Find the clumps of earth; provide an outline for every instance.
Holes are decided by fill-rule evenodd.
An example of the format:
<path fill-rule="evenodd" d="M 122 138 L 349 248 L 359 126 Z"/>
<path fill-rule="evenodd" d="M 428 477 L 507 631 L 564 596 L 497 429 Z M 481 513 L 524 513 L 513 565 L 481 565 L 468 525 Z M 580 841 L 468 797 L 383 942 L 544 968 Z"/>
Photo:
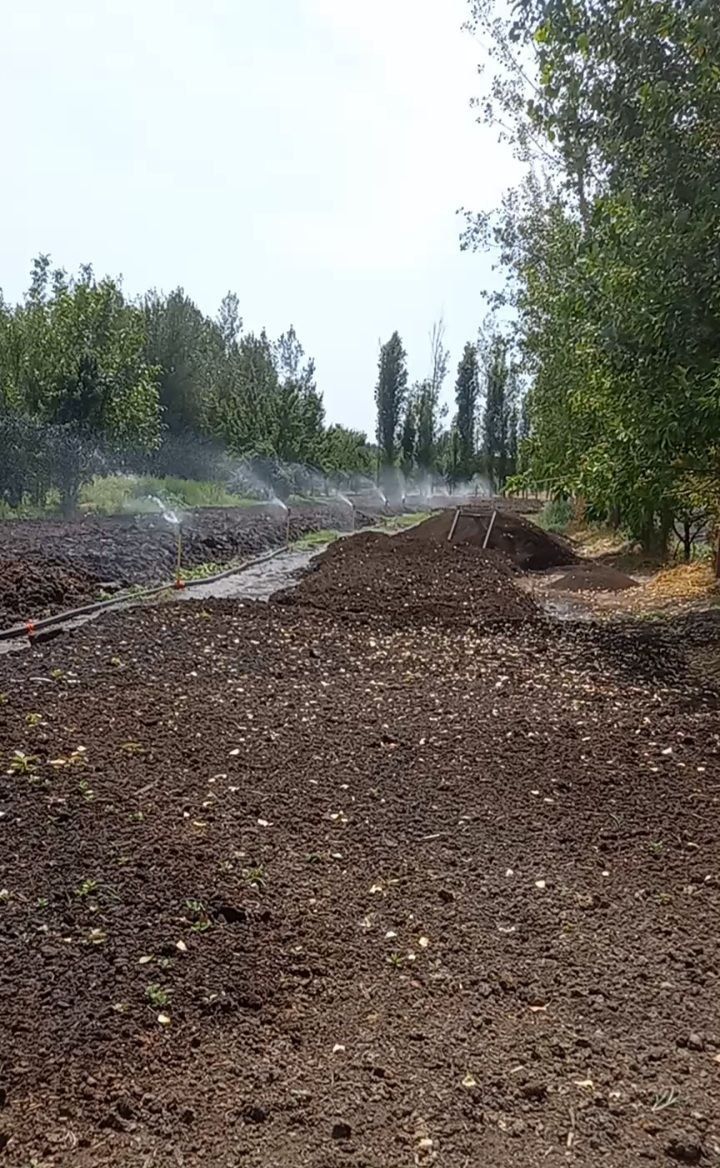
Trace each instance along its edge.
<path fill-rule="evenodd" d="M 36 620 L 62 609 L 69 609 L 98 598 L 100 583 L 97 577 L 83 570 L 52 561 L 11 559 L 0 561 L 0 625 L 10 626 L 22 620 Z"/>

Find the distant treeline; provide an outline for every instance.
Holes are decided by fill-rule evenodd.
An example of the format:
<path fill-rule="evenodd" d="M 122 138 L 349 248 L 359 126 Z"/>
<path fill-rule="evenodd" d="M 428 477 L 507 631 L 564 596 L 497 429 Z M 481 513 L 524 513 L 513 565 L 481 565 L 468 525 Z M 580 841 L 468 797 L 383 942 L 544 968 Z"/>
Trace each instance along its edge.
<path fill-rule="evenodd" d="M 517 439 L 516 383 L 501 341 L 492 341 L 485 354 L 486 408 L 480 425 L 481 364 L 476 346 L 468 344 L 457 375 L 457 415 L 447 428 L 439 399 L 448 368 L 442 325 L 433 329 L 429 378 L 409 388 L 404 350 L 397 333 L 381 348 L 377 393 L 377 447 L 362 432 L 326 422 L 313 359 L 307 356 L 292 325 L 277 339 L 244 330 L 237 294 L 225 295 L 215 318 L 207 316 L 181 288 L 166 294 L 154 290 L 130 300 L 116 279 L 97 278 L 89 265 L 73 276 L 51 266 L 50 257 L 41 254 L 33 263 L 28 291 L 18 305 L 0 301 L 0 499 L 14 508 L 28 500 L 41 507 L 50 492 L 57 492 L 65 512 L 75 509 L 80 488 L 98 474 L 125 472 L 221 480 L 240 464 L 260 468 L 260 478 L 279 494 L 301 488 L 306 468 L 340 486 L 398 470 L 409 480 L 445 478 L 451 485 L 481 472 L 502 483 L 514 462 Z"/>

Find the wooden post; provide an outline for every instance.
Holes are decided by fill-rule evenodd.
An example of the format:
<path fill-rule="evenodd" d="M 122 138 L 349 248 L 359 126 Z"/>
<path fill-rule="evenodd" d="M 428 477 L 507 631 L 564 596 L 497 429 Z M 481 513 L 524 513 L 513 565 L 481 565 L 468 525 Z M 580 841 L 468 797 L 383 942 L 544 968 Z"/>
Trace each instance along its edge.
<path fill-rule="evenodd" d="M 455 514 L 452 526 L 448 536 L 448 542 L 451 542 L 454 536 L 458 523 L 460 515 L 460 508 L 457 508 Z"/>
<path fill-rule="evenodd" d="M 495 522 L 497 515 L 497 511 L 495 510 L 492 515 L 482 546 L 484 551 L 487 547 Z"/>

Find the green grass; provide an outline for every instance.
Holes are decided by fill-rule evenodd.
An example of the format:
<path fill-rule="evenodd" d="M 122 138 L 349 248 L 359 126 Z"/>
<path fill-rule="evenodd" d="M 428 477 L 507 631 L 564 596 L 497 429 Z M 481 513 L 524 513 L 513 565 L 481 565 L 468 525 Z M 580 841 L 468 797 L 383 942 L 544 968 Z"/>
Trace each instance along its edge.
<path fill-rule="evenodd" d="M 50 491 L 45 503 L 40 505 L 28 502 L 24 502 L 17 507 L 13 507 L 0 500 L 0 520 L 29 519 L 41 519 L 59 511 L 59 495 L 57 491 Z"/>
<path fill-rule="evenodd" d="M 348 536 L 350 532 L 331 529 L 324 529 L 309 534 L 292 544 L 292 548 L 299 551 L 310 550 L 333 542 L 342 536 Z M 411 514 L 380 518 L 377 527 L 391 534 L 409 528 L 429 518 L 430 512 L 418 512 Z M 370 530 L 366 528 L 357 530 Z"/>
<path fill-rule="evenodd" d="M 548 501 L 538 516 L 534 518 L 539 526 L 550 532 L 560 534 L 565 532 L 573 518 L 574 512 L 573 503 L 569 500 L 559 500 Z"/>
<path fill-rule="evenodd" d="M 171 477 L 109 476 L 95 479 L 80 491 L 80 509 L 87 513 L 102 515 L 154 512 L 159 508 L 150 496 L 155 496 L 171 507 L 192 509 L 206 507 L 242 507 L 251 506 L 258 501 L 229 492 L 222 484 Z"/>
<path fill-rule="evenodd" d="M 430 512 L 416 512 L 392 517 L 384 521 L 384 525 L 391 530 L 402 530 L 416 525 L 428 519 L 432 513 Z"/>
<path fill-rule="evenodd" d="M 292 543 L 292 549 L 298 551 L 312 550 L 317 547 L 325 545 L 334 542 L 340 537 L 341 533 L 336 530 L 325 529 L 310 533 L 299 540 Z"/>

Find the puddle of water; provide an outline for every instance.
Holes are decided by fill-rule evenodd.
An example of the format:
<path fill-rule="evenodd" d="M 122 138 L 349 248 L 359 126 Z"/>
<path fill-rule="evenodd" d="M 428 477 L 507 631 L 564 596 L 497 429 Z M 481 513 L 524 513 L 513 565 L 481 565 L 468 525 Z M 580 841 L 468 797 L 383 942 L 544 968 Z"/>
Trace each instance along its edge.
<path fill-rule="evenodd" d="M 217 581 L 195 586 L 191 589 L 178 593 L 178 597 L 184 600 L 203 599 L 253 599 L 266 601 L 276 592 L 287 587 L 297 586 L 300 574 L 306 569 L 312 558 L 325 549 L 321 546 L 307 551 L 292 551 L 284 553 L 263 563 Z"/>

